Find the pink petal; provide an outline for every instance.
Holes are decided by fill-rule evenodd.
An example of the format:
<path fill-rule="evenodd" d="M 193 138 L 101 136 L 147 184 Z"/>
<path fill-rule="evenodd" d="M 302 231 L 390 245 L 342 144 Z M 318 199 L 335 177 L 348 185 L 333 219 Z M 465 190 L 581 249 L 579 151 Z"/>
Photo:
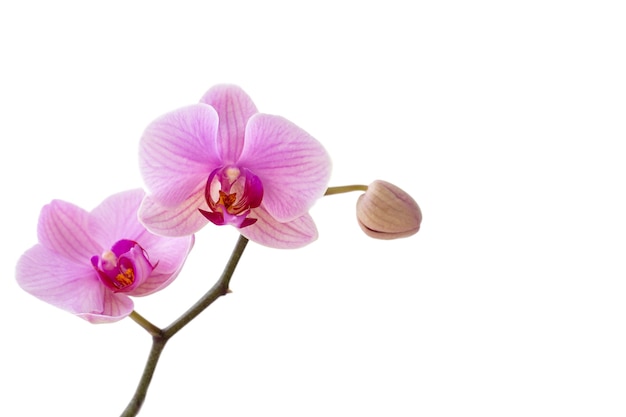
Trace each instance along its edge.
<path fill-rule="evenodd" d="M 134 310 L 134 302 L 127 296 L 120 293 L 114 293 L 108 290 L 104 295 L 104 310 L 100 313 L 81 313 L 76 315 L 94 324 L 109 323 L 118 321 L 128 316 Z"/>
<path fill-rule="evenodd" d="M 280 223 L 273 218 L 261 207 L 254 209 L 250 217 L 257 218 L 257 222 L 250 226 L 240 229 L 240 233 L 250 240 L 262 245 L 274 248 L 283 249 L 293 249 L 302 247 L 316 240 L 318 236 L 317 229 L 313 220 L 309 214 L 304 215 L 286 223 Z"/>
<path fill-rule="evenodd" d="M 246 130 L 246 142 L 240 159 L 237 164 L 249 169 L 260 178 L 264 189 L 263 206 L 278 221 L 288 221 L 307 213 L 317 199 L 324 195 L 331 172 L 331 162 L 329 156 L 321 144 L 306 132 L 282 117 L 257 113 L 249 120 Z"/>
<path fill-rule="evenodd" d="M 139 189 L 116 194 L 108 198 L 92 211 L 92 219 L 101 224 L 110 225 L 106 230 L 106 235 L 101 239 L 108 248 L 121 239 L 129 239 L 138 243 L 146 252 L 152 265 L 156 267 L 145 281 L 128 294 L 135 296 L 147 295 L 163 288 L 174 280 L 182 267 L 187 256 L 193 245 L 194 240 L 193 235 L 182 237 L 167 237 L 159 236 L 149 232 L 138 220 L 138 210 L 146 193 Z"/>
<path fill-rule="evenodd" d="M 251 99 L 242 89 L 237 86 L 231 85 L 216 85 L 206 92 L 200 101 L 213 107 L 217 112 L 219 116 L 219 129 L 217 147 L 219 153 L 225 165 L 232 164 L 237 161 L 242 151 L 244 144 L 244 135 L 247 121 L 253 114 L 257 113 L 257 109 Z"/>
<path fill-rule="evenodd" d="M 174 237 L 186 236 L 195 233 L 205 226 L 208 222 L 198 210 L 198 207 L 208 211 L 208 206 L 204 198 L 204 183 L 199 188 L 195 190 L 189 198 L 178 205 L 173 207 L 166 207 L 160 204 L 150 195 L 145 197 L 139 209 L 139 220 L 149 231 L 158 235 Z"/>
<path fill-rule="evenodd" d="M 113 244 L 122 239 L 129 239 L 138 242 L 142 236 L 149 233 L 139 221 L 137 215 L 138 209 L 145 195 L 144 191 L 140 189 L 136 189 L 115 194 L 107 198 L 91 212 L 92 234 L 98 241 L 102 243 L 105 249 L 111 248 Z"/>
<path fill-rule="evenodd" d="M 54 200 L 49 204 L 43 207 L 39 218 L 38 233 L 39 242 L 45 247 L 59 255 L 80 264 L 89 265 L 89 259 L 94 255 L 99 255 L 104 247 L 91 237 L 89 215 L 86 211 L 70 203 L 59 200 Z"/>
<path fill-rule="evenodd" d="M 213 108 L 205 104 L 197 104 L 173 111 L 162 116 L 150 124 L 145 131 L 140 141 L 140 170 L 147 188 L 159 203 L 170 207 L 178 205 L 188 198 L 200 183 L 205 183 L 210 173 L 216 168 L 222 165 L 216 146 L 218 115 Z"/>
<path fill-rule="evenodd" d="M 57 307 L 74 314 L 90 312 L 103 312 L 103 299 L 105 291 L 87 257 L 82 264 L 75 263 L 61 256 L 39 243 L 27 251 L 20 257 L 16 269 L 16 279 L 21 288 L 36 297 Z"/>
<path fill-rule="evenodd" d="M 178 275 L 183 266 L 187 256 L 194 244 L 194 235 L 177 238 L 171 237 L 161 237 L 149 234 L 151 237 L 149 243 L 146 238 L 142 241 L 138 241 L 146 250 L 149 256 L 151 264 L 156 266 L 149 278 L 138 287 L 133 290 L 129 295 L 136 296 L 144 296 L 164 288 L 172 282 Z"/>

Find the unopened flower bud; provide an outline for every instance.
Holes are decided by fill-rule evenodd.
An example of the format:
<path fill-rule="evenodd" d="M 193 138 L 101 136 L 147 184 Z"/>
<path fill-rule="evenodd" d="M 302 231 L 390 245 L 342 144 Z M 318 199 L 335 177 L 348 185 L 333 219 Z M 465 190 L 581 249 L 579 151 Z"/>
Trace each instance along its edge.
<path fill-rule="evenodd" d="M 377 180 L 368 186 L 367 191 L 357 199 L 357 217 L 359 225 L 368 236 L 379 239 L 393 239 L 411 236 L 419 231 L 422 218 L 421 210 L 413 198 L 403 190 L 392 184 L 381 180 Z"/>

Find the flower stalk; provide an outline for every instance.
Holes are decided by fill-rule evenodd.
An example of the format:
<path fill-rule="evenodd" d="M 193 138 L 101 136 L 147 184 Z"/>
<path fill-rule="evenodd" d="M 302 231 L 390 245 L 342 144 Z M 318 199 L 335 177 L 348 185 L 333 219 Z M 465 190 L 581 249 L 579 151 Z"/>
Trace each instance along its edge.
<path fill-rule="evenodd" d="M 346 186 L 345 186 L 328 187 L 324 195 L 327 196 L 337 194 L 345 193 L 355 191 L 367 191 L 368 187 L 369 186 L 363 185 L 348 185 Z"/>
<path fill-rule="evenodd" d="M 226 295 L 229 291 L 229 283 L 248 242 L 246 237 L 241 234 L 221 276 L 211 289 L 206 293 L 188 310 L 166 328 L 161 329 L 151 323 L 134 310 L 129 316 L 148 332 L 153 338 L 152 346 L 142 375 L 134 394 L 126 408 L 122 413 L 120 417 L 133 417 L 138 414 L 144 401 L 160 356 L 168 340 L 184 327 L 221 296 Z"/>
<path fill-rule="evenodd" d="M 163 331 L 159 328 L 150 322 L 134 310 L 133 310 L 129 316 L 132 319 L 142 327 L 149 333 L 154 337 L 159 337 L 163 335 Z"/>

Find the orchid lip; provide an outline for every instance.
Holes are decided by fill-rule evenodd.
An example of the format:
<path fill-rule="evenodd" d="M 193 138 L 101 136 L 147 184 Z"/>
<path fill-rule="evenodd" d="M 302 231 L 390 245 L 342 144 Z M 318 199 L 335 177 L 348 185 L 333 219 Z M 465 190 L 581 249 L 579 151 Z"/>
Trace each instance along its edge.
<path fill-rule="evenodd" d="M 232 165 L 218 168 L 212 171 L 207 180 L 205 191 L 205 198 L 210 210 L 198 209 L 203 216 L 216 225 L 232 225 L 238 228 L 246 227 L 255 223 L 257 219 L 248 217 L 252 210 L 260 206 L 263 196 L 263 187 L 260 179 L 249 170 Z"/>
<path fill-rule="evenodd" d="M 105 250 L 101 256 L 94 255 L 91 259 L 91 263 L 96 271 L 101 282 L 107 287 L 115 292 L 127 292 L 131 291 L 142 283 L 151 274 L 155 267 L 150 262 L 146 251 L 136 242 L 126 239 L 122 239 L 114 244 L 110 250 Z"/>

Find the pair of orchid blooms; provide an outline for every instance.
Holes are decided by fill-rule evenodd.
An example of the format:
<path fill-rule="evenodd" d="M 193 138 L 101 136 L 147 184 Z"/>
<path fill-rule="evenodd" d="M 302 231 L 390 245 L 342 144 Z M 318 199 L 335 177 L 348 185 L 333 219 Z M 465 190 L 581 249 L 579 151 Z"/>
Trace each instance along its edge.
<path fill-rule="evenodd" d="M 153 336 L 152 349 L 136 390 L 122 416 L 136 416 L 141 407 L 161 352 L 169 339 L 220 296 L 227 294 L 229 281 L 248 240 L 273 248 L 299 248 L 317 239 L 317 230 L 309 211 L 317 199 L 325 195 L 354 191 L 365 191 L 357 200 L 357 220 L 362 230 L 371 237 L 385 239 L 410 236 L 419 230 L 422 216 L 419 206 L 407 193 L 392 184 L 378 180 L 367 186 L 327 187 L 331 171 L 330 157 L 320 143 L 302 129 L 282 117 L 260 113 L 248 95 L 236 85 L 217 85 L 209 90 L 197 104 L 178 109 L 159 117 L 146 128 L 139 145 L 140 169 L 148 194 L 141 189 L 126 191 L 110 196 L 90 212 L 65 201 L 55 200 L 42 208 L 37 229 L 39 243 L 28 250 L 18 260 L 16 274 L 18 284 L 30 294 L 93 323 L 115 322 L 129 316 Z M 194 234 L 209 223 L 235 226 L 241 235 L 223 274 L 214 286 L 182 316 L 164 329 L 158 328 L 137 313 L 130 296 L 144 296 L 165 288 L 178 276 L 194 243 Z"/>
<path fill-rule="evenodd" d="M 332 161 L 323 146 L 305 131 L 282 117 L 260 113 L 248 95 L 239 87 L 232 85 L 216 85 L 195 104 L 175 110 L 158 118 L 147 127 L 139 143 L 140 169 L 147 191 L 131 190 L 110 196 L 90 212 L 65 201 L 55 200 L 42 208 L 37 229 L 39 243 L 25 252 L 18 261 L 16 275 L 19 285 L 30 294 L 93 323 L 115 322 L 133 313 L 133 300 L 128 296 L 144 296 L 163 289 L 177 277 L 194 243 L 194 234 L 209 223 L 234 226 L 245 238 L 262 245 L 277 248 L 299 248 L 317 239 L 317 230 L 309 211 L 317 199 L 326 194 L 357 190 L 365 191 L 357 201 L 357 218 L 362 229 L 372 237 L 387 239 L 412 235 L 420 229 L 421 211 L 413 199 L 401 189 L 383 181 L 376 181 L 368 186 L 328 187 Z"/>

